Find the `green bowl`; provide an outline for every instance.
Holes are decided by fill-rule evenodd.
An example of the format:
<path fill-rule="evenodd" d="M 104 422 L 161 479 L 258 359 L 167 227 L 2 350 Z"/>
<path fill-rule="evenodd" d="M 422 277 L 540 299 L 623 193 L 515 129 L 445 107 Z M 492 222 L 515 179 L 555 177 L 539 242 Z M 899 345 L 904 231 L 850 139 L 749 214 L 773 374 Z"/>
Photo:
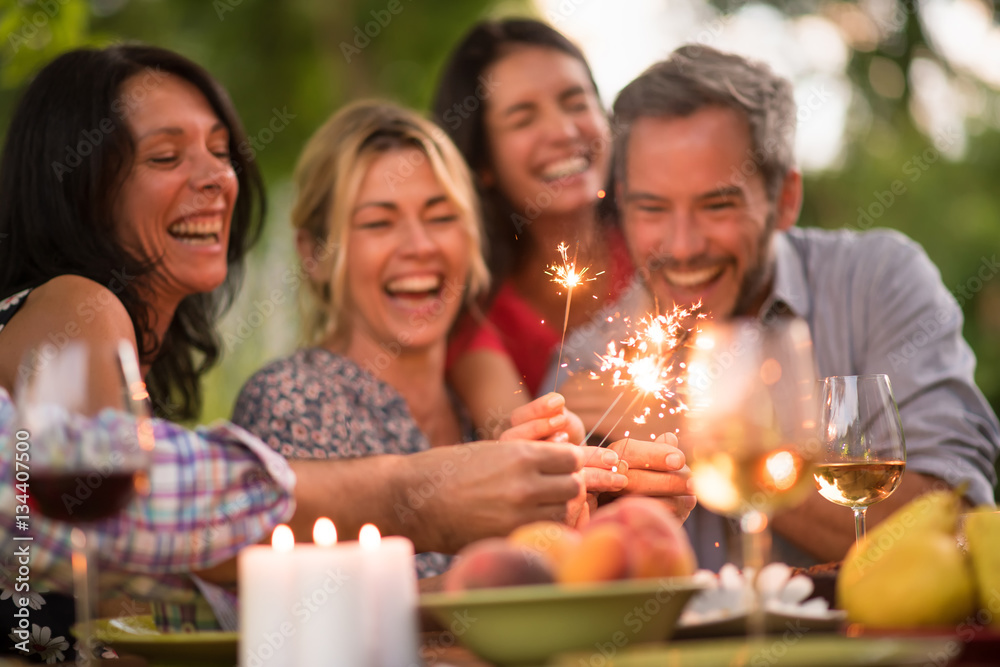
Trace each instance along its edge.
<path fill-rule="evenodd" d="M 146 658 L 151 667 L 190 667 L 195 664 L 201 667 L 232 667 L 237 662 L 238 633 L 226 632 L 161 633 L 156 627 L 151 616 L 136 616 L 110 619 L 100 619 L 93 622 L 94 636 L 100 642 L 110 646 L 120 653 L 137 655 Z"/>
<path fill-rule="evenodd" d="M 487 661 L 504 666 L 543 664 L 550 657 L 560 652 L 578 650 L 599 650 L 603 647 L 616 650 L 638 643 L 666 640 L 670 637 L 683 608 L 691 596 L 703 587 L 688 577 L 680 578 L 646 579 L 575 585 L 552 584 L 480 589 L 459 592 L 423 594 L 420 605 L 428 610 L 468 648 Z"/>

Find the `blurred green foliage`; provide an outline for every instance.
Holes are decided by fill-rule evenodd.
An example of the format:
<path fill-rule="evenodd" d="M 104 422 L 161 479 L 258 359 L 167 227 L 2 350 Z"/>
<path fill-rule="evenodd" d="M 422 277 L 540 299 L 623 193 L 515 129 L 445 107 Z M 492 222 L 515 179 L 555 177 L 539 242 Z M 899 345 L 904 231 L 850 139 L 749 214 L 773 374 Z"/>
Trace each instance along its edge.
<path fill-rule="evenodd" d="M 5 128 L 18 89 L 39 66 L 70 47 L 133 39 L 174 49 L 204 65 L 227 87 L 251 137 L 257 139 L 257 156 L 268 184 L 272 203 L 265 239 L 252 256 L 241 298 L 221 325 L 226 350 L 222 363 L 209 377 L 204 418 L 227 417 L 239 387 L 262 363 L 292 350 L 297 341 L 294 277 L 298 269 L 286 216 L 293 196 L 288 183 L 298 153 L 312 132 L 345 101 L 366 96 L 385 97 L 426 109 L 446 53 L 472 22 L 490 12 L 531 13 L 530 0 L 499 3 L 495 0 L 284 0 L 0 0 L 0 127 Z M 905 232 L 923 245 L 962 304 L 966 317 L 966 335 L 979 357 L 977 380 L 996 410 L 1000 404 L 1000 280 L 983 279 L 1000 245 L 1000 198 L 996 193 L 996 174 L 1000 173 L 1000 137 L 994 124 L 967 125 L 969 146 L 961 162 L 950 161 L 914 126 L 909 113 L 909 88 L 898 98 L 883 98 L 871 87 L 869 72 L 873 58 L 891 59 L 904 73 L 915 56 L 935 58 L 949 72 L 948 64 L 929 48 L 915 12 L 905 11 L 906 23 L 867 50 L 854 50 L 848 73 L 862 96 L 871 122 L 852 131 L 843 164 L 836 170 L 808 176 L 802 223 L 831 227 L 888 226 Z M 803 0 L 771 3 L 791 16 L 826 10 L 836 3 Z M 716 0 L 711 3 L 725 13 L 739 8 L 744 2 Z M 269 125 L 277 113 L 289 121 L 278 133 Z M 996 91 L 988 91 L 990 103 L 996 105 Z"/>

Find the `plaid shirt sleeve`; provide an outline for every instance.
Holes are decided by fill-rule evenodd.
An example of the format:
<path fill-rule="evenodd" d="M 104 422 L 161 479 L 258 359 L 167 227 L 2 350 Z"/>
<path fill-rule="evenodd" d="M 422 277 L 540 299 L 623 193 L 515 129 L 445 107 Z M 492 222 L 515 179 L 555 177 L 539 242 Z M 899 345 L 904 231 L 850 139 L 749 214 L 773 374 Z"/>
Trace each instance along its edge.
<path fill-rule="evenodd" d="M 118 516 L 95 524 L 89 533 L 95 537 L 102 597 L 117 593 L 182 603 L 196 599 L 199 593 L 187 573 L 211 567 L 235 555 L 241 547 L 262 541 L 278 523 L 288 520 L 294 510 L 293 490 L 296 478 L 284 459 L 252 435 L 234 425 L 222 422 L 192 431 L 166 421 L 154 420 L 156 442 L 149 474 L 150 493 L 136 497 Z M 70 527 L 30 511 L 28 531 L 18 529 L 14 480 L 15 434 L 18 430 L 16 414 L 9 396 L 0 388 L 0 522 L 0 576 L 12 581 L 19 564 L 16 553 L 30 552 L 30 583 L 32 591 L 72 591 Z M 14 536 L 30 536 L 33 540 L 15 541 Z"/>

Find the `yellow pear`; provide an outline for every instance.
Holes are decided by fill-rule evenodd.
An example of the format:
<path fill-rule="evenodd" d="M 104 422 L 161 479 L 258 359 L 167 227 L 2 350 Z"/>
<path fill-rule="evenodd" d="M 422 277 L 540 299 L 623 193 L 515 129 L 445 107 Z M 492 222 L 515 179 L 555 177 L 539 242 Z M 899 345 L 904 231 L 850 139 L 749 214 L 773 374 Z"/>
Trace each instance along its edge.
<path fill-rule="evenodd" d="M 838 604 L 845 610 L 849 621 L 881 628 L 906 628 L 956 625 L 975 611 L 976 592 L 972 572 L 953 535 L 938 531 L 923 531 L 905 535 L 872 561 L 856 560 L 845 563 L 837 583 Z"/>
<path fill-rule="evenodd" d="M 921 495 L 900 508 L 876 526 L 867 536 L 867 544 L 885 549 L 886 539 L 896 539 L 906 533 L 927 530 L 934 530 L 955 534 L 961 507 L 962 491 L 954 491 L 950 490 L 934 491 Z"/>
<path fill-rule="evenodd" d="M 1000 630 L 1000 513 L 993 508 L 983 507 L 965 516 L 965 539 L 972 565 L 978 590 L 978 602 L 980 610 L 989 610 L 990 627 Z"/>
<path fill-rule="evenodd" d="M 927 493 L 902 507 L 868 533 L 867 538 L 850 549 L 838 574 L 837 589 L 838 604 L 847 611 L 848 620 L 878 627 L 914 627 L 956 624 L 974 611 L 976 596 L 972 571 L 957 541 L 956 532 L 962 490 Z"/>

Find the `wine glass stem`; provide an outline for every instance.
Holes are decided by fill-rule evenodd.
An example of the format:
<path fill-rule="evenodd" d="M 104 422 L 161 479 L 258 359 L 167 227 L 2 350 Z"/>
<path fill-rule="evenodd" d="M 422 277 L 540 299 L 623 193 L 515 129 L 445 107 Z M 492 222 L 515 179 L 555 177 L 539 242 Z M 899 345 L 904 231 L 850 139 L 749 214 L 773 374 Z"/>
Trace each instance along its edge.
<path fill-rule="evenodd" d="M 855 521 L 856 537 L 856 542 L 859 543 L 866 537 L 866 515 L 867 507 L 858 507 L 853 508 Z"/>
<path fill-rule="evenodd" d="M 756 510 L 751 510 L 741 518 L 741 529 L 743 541 L 744 576 L 747 589 L 745 593 L 748 604 L 747 635 L 750 640 L 762 640 L 764 636 L 765 620 L 763 605 L 755 584 L 756 577 L 767 561 L 770 550 L 770 539 L 769 520 L 766 514 Z"/>
<path fill-rule="evenodd" d="M 92 665 L 94 658 L 92 650 L 90 625 L 94 616 L 93 612 L 96 601 L 93 596 L 94 569 L 93 544 L 84 528 L 74 526 L 70 535 L 73 548 L 72 559 L 72 567 L 74 582 L 76 621 L 80 636 L 77 637 L 77 665 L 81 667 Z"/>

